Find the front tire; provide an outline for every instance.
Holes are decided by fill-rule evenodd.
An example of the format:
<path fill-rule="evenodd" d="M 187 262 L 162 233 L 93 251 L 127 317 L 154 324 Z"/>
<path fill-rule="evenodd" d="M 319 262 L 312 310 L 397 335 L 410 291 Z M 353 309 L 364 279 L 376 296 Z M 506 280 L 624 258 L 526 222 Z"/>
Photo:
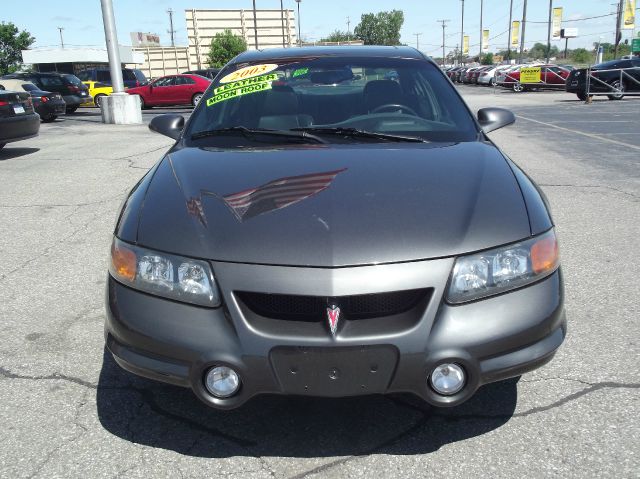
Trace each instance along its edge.
<path fill-rule="evenodd" d="M 200 101 L 203 95 L 203 93 L 195 93 L 192 98 L 192 102 L 191 102 L 194 107 L 196 107 Z"/>
<path fill-rule="evenodd" d="M 622 100 L 624 97 L 625 86 L 624 85 L 620 80 L 614 80 L 610 85 L 617 90 L 618 90 L 622 93 L 617 93 L 609 95 L 608 96 L 609 100 L 616 101 Z"/>
<path fill-rule="evenodd" d="M 57 119 L 57 115 L 50 115 L 46 117 L 44 117 L 40 120 L 44 123 L 49 123 L 54 121 Z"/>
<path fill-rule="evenodd" d="M 520 83 L 518 82 L 514 84 L 512 88 L 514 92 L 519 93 L 524 91 L 524 86 Z"/>

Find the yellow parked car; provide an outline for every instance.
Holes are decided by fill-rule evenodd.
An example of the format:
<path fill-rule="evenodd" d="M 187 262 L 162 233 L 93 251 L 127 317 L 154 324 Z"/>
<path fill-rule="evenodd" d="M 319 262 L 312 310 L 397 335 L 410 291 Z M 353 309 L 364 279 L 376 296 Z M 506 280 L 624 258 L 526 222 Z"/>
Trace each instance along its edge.
<path fill-rule="evenodd" d="M 84 81 L 83 84 L 87 85 L 90 94 L 93 99 L 94 100 L 80 105 L 84 107 L 89 106 L 95 106 L 99 107 L 101 99 L 105 96 L 112 94 L 113 90 L 111 86 L 103 83 L 92 81 Z"/>

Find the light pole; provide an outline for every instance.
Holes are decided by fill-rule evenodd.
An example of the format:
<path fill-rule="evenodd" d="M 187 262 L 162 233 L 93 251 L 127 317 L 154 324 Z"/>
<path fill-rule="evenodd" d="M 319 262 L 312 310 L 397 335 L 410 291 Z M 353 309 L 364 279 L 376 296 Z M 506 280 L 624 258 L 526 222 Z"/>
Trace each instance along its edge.
<path fill-rule="evenodd" d="M 301 0 L 296 0 L 297 4 L 298 18 L 298 39 L 299 47 L 303 46 L 302 45 L 301 26 L 300 10 L 300 6 Z"/>
<path fill-rule="evenodd" d="M 57 28 L 59 31 L 60 36 L 61 48 L 65 49 L 64 48 L 63 33 L 64 27 L 57 27 Z"/>
<path fill-rule="evenodd" d="M 464 45 L 464 1 L 466 0 L 461 0 L 462 5 L 461 22 L 461 35 L 460 46 L 461 44 L 460 51 L 460 63 L 462 64 Z"/>
<path fill-rule="evenodd" d="M 416 37 L 416 49 L 419 50 L 419 36 L 423 34 L 421 33 L 416 33 L 414 34 Z"/>
<path fill-rule="evenodd" d="M 258 50 L 258 42 L 257 21 L 257 16 L 256 5 L 255 0 L 253 0 L 253 7 L 254 27 L 254 31 L 255 49 Z"/>
<path fill-rule="evenodd" d="M 522 63 L 523 53 L 524 55 L 525 38 L 526 26 L 527 4 L 527 0 L 524 0 L 523 9 L 523 14 L 521 27 L 522 29 L 520 49 L 519 58 L 518 63 Z"/>
<path fill-rule="evenodd" d="M 122 67 L 120 59 L 119 51 L 112 0 L 101 0 L 101 4 L 106 44 L 109 62 L 113 94 L 103 97 L 100 106 L 103 123 L 124 124 L 142 123 L 140 99 L 139 95 L 130 95 L 124 92 L 122 72 Z"/>
<path fill-rule="evenodd" d="M 480 45 L 479 62 L 481 63 L 483 51 L 483 41 L 484 37 L 483 32 L 483 0 L 480 0 Z"/>
<path fill-rule="evenodd" d="M 548 36 L 546 62 L 548 64 L 550 60 L 551 41 L 552 25 L 553 2 L 553 0 L 550 0 L 549 3 L 549 11 L 548 32 Z"/>
<path fill-rule="evenodd" d="M 513 11 L 513 0 L 510 0 L 510 4 L 509 23 L 508 44 L 507 54 L 507 58 L 510 62 L 511 58 L 511 53 L 512 31 L 512 25 L 513 21 L 512 17 Z"/>
<path fill-rule="evenodd" d="M 281 12 L 281 17 L 282 37 L 282 45 L 284 49 L 285 47 L 285 32 L 284 17 L 283 0 L 280 0 Z"/>

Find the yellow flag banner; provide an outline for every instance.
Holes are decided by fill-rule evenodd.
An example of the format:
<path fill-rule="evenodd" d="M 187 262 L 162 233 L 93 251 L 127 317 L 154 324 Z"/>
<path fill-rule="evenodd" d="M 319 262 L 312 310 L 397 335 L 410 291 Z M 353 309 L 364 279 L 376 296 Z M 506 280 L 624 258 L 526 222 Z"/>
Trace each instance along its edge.
<path fill-rule="evenodd" d="M 463 41 L 463 54 L 467 55 L 468 53 L 469 55 L 469 36 L 464 36 Z"/>
<path fill-rule="evenodd" d="M 554 40 L 557 40 L 561 38 L 562 21 L 563 9 L 562 7 L 558 7 L 553 9 L 553 26 L 552 30 L 553 34 L 552 35 Z"/>
<path fill-rule="evenodd" d="M 513 21 L 512 24 L 511 45 L 511 46 L 515 47 L 519 47 L 520 29 L 520 21 Z"/>
<path fill-rule="evenodd" d="M 489 48 L 489 41 L 490 31 L 488 30 L 483 30 L 482 45 L 482 51 L 488 52 Z"/>
<path fill-rule="evenodd" d="M 635 29 L 635 18 L 636 4 L 636 0 L 626 0 L 625 5 L 624 11 L 624 15 L 622 29 L 629 30 Z"/>

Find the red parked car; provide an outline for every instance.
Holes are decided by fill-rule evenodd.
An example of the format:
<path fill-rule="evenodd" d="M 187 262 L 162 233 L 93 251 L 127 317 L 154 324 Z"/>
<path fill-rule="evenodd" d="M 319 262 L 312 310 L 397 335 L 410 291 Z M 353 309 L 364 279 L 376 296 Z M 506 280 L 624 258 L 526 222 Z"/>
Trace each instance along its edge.
<path fill-rule="evenodd" d="M 506 88 L 511 88 L 517 92 L 534 89 L 550 89 L 559 88 L 564 89 L 567 79 L 571 71 L 556 65 L 533 65 L 531 66 L 541 68 L 540 83 L 524 84 L 520 84 L 520 70 L 509 71 L 507 76 L 498 81 L 498 84 Z M 530 67 L 527 64 L 522 67 Z"/>
<path fill-rule="evenodd" d="M 143 109 L 154 106 L 175 105 L 182 105 L 191 104 L 195 107 L 210 84 L 211 80 L 203 76 L 192 74 L 180 74 L 161 77 L 153 81 L 146 85 L 127 89 L 126 92 L 133 95 L 139 95 L 141 100 L 141 105 Z"/>

